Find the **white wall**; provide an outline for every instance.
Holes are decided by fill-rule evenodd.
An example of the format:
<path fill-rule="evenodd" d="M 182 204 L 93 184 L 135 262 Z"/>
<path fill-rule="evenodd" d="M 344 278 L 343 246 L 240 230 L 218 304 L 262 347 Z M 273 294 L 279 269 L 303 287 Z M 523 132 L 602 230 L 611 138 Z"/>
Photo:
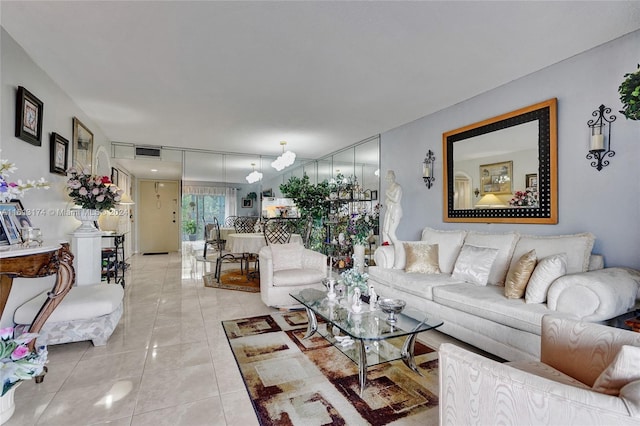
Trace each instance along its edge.
<path fill-rule="evenodd" d="M 32 212 L 31 218 L 33 225 L 41 228 L 46 239 L 58 238 L 69 239 L 68 234 L 79 226 L 79 221 L 65 214 L 73 204 L 67 196 L 65 189 L 66 178 L 49 172 L 49 158 L 50 153 L 49 138 L 53 131 L 69 140 L 69 166 L 71 166 L 72 118 L 77 116 L 94 134 L 94 154 L 100 144 L 108 147 L 106 137 L 101 131 L 42 69 L 37 66 L 20 46 L 2 29 L 0 35 L 0 47 L 1 63 L 0 67 L 1 101 L 0 158 L 14 162 L 19 169 L 10 177 L 14 179 L 36 179 L 43 177 L 52 184 L 49 190 L 34 190 L 28 191 L 22 201 L 24 207 Z M 43 102 L 42 145 L 38 147 L 30 144 L 14 136 L 16 93 L 18 86 L 23 86 Z"/>
<path fill-rule="evenodd" d="M 481 231 L 502 232 L 512 230 L 539 235 L 564 234 L 589 231 L 597 237 L 594 252 L 604 254 L 606 266 L 626 266 L 640 268 L 640 166 L 640 122 L 627 120 L 618 111 L 622 108 L 617 91 L 625 73 L 634 71 L 640 55 L 640 30 L 446 109 L 381 134 L 381 177 L 390 169 L 395 170 L 397 182 L 403 186 L 403 219 L 396 233 L 401 240 L 418 239 L 422 228 L 428 226 L 440 229 L 462 228 Z M 450 223 L 443 223 L 443 194 L 442 133 L 554 97 L 558 98 L 558 169 L 559 223 L 555 225 L 541 225 Z M 601 103 L 609 107 L 618 117 L 612 128 L 612 148 L 616 153 L 609 166 L 600 171 L 593 168 L 585 157 L 589 146 L 587 122 Z M 437 179 L 429 191 L 421 179 L 421 162 L 429 148 L 437 155 L 434 173 Z M 386 190 L 386 183 L 382 182 L 382 191 Z M 468 72 L 475 72 L 471 63 Z"/>

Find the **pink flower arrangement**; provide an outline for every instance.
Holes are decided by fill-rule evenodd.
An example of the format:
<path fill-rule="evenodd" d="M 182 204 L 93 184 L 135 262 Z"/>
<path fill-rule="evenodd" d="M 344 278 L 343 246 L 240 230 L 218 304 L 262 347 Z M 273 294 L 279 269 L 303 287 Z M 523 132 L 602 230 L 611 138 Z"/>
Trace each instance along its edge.
<path fill-rule="evenodd" d="M 77 205 L 87 209 L 104 210 L 108 210 L 112 208 L 120 201 L 123 191 L 111 183 L 110 178 L 106 176 L 98 176 L 90 175 L 88 171 L 79 172 L 72 167 L 69 171 L 71 176 L 67 183 L 67 188 L 69 195 Z"/>
<path fill-rule="evenodd" d="M 28 344 L 38 336 L 34 333 L 23 333 L 18 338 L 14 338 L 14 327 L 9 327 L 0 329 L 0 379 L 2 383 L 2 391 L 1 395 L 3 395 L 17 383 L 23 380 L 27 380 L 39 375 L 43 374 L 45 364 L 47 361 L 48 352 L 45 346 L 40 346 L 34 351 L 30 350 Z"/>
<path fill-rule="evenodd" d="M 523 191 L 516 191 L 513 198 L 509 201 L 509 205 L 513 207 L 538 207 L 538 196 L 537 192 L 530 188 L 527 188 Z"/>

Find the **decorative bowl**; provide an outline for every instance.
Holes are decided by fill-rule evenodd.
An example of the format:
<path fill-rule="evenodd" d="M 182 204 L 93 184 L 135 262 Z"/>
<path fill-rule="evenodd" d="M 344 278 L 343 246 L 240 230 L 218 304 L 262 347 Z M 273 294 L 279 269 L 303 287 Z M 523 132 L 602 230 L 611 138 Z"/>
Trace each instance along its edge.
<path fill-rule="evenodd" d="M 388 314 L 387 323 L 393 324 L 397 322 L 396 314 L 400 314 L 406 305 L 406 303 L 404 300 L 398 299 L 383 298 L 383 299 L 378 300 L 378 304 L 383 312 Z"/>

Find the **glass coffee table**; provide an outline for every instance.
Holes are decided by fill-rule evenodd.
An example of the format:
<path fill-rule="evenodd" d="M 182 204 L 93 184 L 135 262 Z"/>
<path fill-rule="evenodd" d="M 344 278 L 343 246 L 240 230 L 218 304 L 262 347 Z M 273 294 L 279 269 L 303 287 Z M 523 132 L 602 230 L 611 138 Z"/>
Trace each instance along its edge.
<path fill-rule="evenodd" d="M 308 317 L 308 326 L 305 340 L 317 332 L 340 350 L 359 366 L 359 381 L 361 394 L 366 386 L 366 374 L 369 367 L 401 358 L 407 367 L 421 375 L 415 364 L 414 355 L 414 345 L 417 334 L 442 326 L 442 321 L 429 319 L 426 314 L 416 310 L 411 311 L 412 316 L 401 314 L 396 315 L 396 323 L 390 324 L 386 321 L 388 316 L 379 309 L 370 312 L 368 304 L 362 303 L 362 312 L 354 313 L 344 300 L 328 300 L 326 291 L 307 289 L 289 295 L 305 307 Z M 402 345 L 393 345 L 390 339 L 406 337 Z M 326 329 L 318 326 L 318 317 L 326 322 Z M 346 344 L 347 336 L 352 339 L 352 344 Z"/>

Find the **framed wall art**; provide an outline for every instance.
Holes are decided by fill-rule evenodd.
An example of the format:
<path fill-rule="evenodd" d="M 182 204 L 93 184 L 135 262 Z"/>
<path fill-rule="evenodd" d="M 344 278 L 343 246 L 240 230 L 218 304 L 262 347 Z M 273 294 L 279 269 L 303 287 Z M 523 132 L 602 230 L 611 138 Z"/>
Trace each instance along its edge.
<path fill-rule="evenodd" d="M 119 170 L 116 168 L 112 167 L 111 170 L 111 178 L 110 176 L 111 181 L 114 185 L 119 186 Z"/>
<path fill-rule="evenodd" d="M 537 173 L 533 173 L 535 174 L 526 174 L 525 177 L 526 184 L 526 188 L 533 188 L 537 189 L 538 185 L 538 177 Z"/>
<path fill-rule="evenodd" d="M 479 168 L 481 187 L 481 194 L 483 195 L 487 193 L 500 194 L 505 194 L 512 193 L 513 167 L 513 161 L 506 161 L 497 163 L 481 165 Z"/>
<path fill-rule="evenodd" d="M 50 137 L 50 172 L 66 176 L 67 172 L 66 171 L 68 167 L 68 151 L 69 141 L 57 133 L 53 132 Z"/>
<path fill-rule="evenodd" d="M 93 133 L 78 119 L 74 116 L 73 121 L 73 148 L 72 152 L 73 156 L 73 167 L 80 171 L 87 169 L 92 174 L 93 142 Z"/>
<path fill-rule="evenodd" d="M 250 198 L 243 198 L 242 201 L 242 208 L 252 208 L 253 206 L 253 200 Z"/>
<path fill-rule="evenodd" d="M 42 136 L 43 106 L 43 102 L 41 101 L 25 88 L 19 85 L 17 92 L 16 111 L 15 136 L 27 142 L 37 146 L 41 146 Z"/>

